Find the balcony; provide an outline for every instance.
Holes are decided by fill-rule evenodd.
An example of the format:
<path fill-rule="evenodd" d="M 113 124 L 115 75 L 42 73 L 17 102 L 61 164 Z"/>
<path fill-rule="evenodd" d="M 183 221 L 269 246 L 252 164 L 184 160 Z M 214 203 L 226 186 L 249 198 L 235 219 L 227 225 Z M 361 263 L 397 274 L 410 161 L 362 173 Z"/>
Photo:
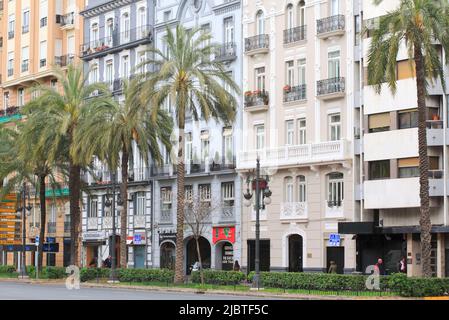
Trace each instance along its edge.
<path fill-rule="evenodd" d="M 305 25 L 289 29 L 284 30 L 284 45 L 286 45 L 306 40 L 306 34 L 307 30 Z"/>
<path fill-rule="evenodd" d="M 133 168 L 129 170 L 128 175 L 128 181 L 131 182 L 147 181 L 149 178 L 148 172 L 148 168 L 146 167 L 140 167 L 138 168 Z"/>
<path fill-rule="evenodd" d="M 68 30 L 74 28 L 75 18 L 74 12 L 72 12 L 62 16 L 61 15 L 60 24 L 61 29 L 66 30 Z"/>
<path fill-rule="evenodd" d="M 307 219 L 308 216 L 307 211 L 307 203 L 305 202 L 284 202 L 280 204 L 280 219 L 283 220 Z"/>
<path fill-rule="evenodd" d="M 150 43 L 152 42 L 152 27 L 148 25 L 140 27 L 119 33 L 114 31 L 112 35 L 110 36 L 88 42 L 81 45 L 80 57 L 84 59 L 91 59 L 95 58 L 126 49 L 143 44 Z"/>
<path fill-rule="evenodd" d="M 252 112 L 259 111 L 268 110 L 269 104 L 269 93 L 266 91 L 264 91 L 257 90 L 252 92 L 250 91 L 245 92 L 245 110 Z"/>
<path fill-rule="evenodd" d="M 144 215 L 134 215 L 133 218 L 133 227 L 136 228 L 145 228 L 146 224 L 146 216 Z"/>
<path fill-rule="evenodd" d="M 260 54 L 264 54 L 269 52 L 269 35 L 265 34 L 261 34 L 263 35 L 259 35 L 251 37 L 245 39 L 245 53 L 251 56 L 253 55 Z"/>
<path fill-rule="evenodd" d="M 22 34 L 28 33 L 29 31 L 29 25 L 23 25 L 22 28 Z"/>
<path fill-rule="evenodd" d="M 74 54 L 68 54 L 66 55 L 60 56 L 56 56 L 54 57 L 55 65 L 62 67 L 65 67 L 74 62 L 75 56 Z"/>
<path fill-rule="evenodd" d="M 14 38 L 14 33 L 15 35 L 14 31 L 8 31 L 8 39 L 10 39 Z"/>
<path fill-rule="evenodd" d="M 341 200 L 327 200 L 325 203 L 326 208 L 325 213 L 325 217 L 328 218 L 343 218 L 344 216 L 343 205 L 343 201 Z"/>
<path fill-rule="evenodd" d="M 284 87 L 283 98 L 283 102 L 286 103 L 304 100 L 306 100 L 306 84 L 301 84 L 303 85 L 293 86 L 294 87 L 286 86 Z"/>
<path fill-rule="evenodd" d="M 13 76 L 14 72 L 14 69 L 12 68 L 8 68 L 7 73 L 8 77 L 9 77 Z"/>
<path fill-rule="evenodd" d="M 261 165 L 265 167 L 284 167 L 301 165 L 306 164 L 322 163 L 338 161 L 342 161 L 351 157 L 348 154 L 348 142 L 345 140 L 340 140 L 336 141 L 332 141 L 309 144 L 287 146 L 258 150 L 243 151 L 240 155 L 239 169 L 247 169 L 254 168 L 258 156 L 260 157 Z"/>
<path fill-rule="evenodd" d="M 170 164 L 165 164 L 160 166 L 154 165 L 151 168 L 151 176 L 173 176 L 175 173 L 176 175 L 176 169 L 174 165 Z"/>
<path fill-rule="evenodd" d="M 325 100 L 337 98 L 344 97 L 345 93 L 345 77 L 336 77 L 334 78 L 326 79 L 317 81 L 317 97 Z"/>
<path fill-rule="evenodd" d="M 172 224 L 173 222 L 173 209 L 169 208 L 171 209 L 162 209 L 161 212 L 160 220 L 160 224 Z"/>
<path fill-rule="evenodd" d="M 40 68 L 42 68 L 46 66 L 47 64 L 47 59 L 40 59 L 40 65 L 39 63 Z"/>
<path fill-rule="evenodd" d="M 98 218 L 96 217 L 88 217 L 87 220 L 87 230 L 97 230 L 98 228 Z"/>
<path fill-rule="evenodd" d="M 237 58 L 236 45 L 235 43 L 227 43 L 222 45 L 217 49 L 217 53 L 215 55 L 215 60 L 221 62 L 229 62 L 233 61 Z"/>
<path fill-rule="evenodd" d="M 28 61 L 24 61 L 23 63 L 22 61 L 21 68 L 21 72 L 27 72 L 29 69 L 29 63 Z"/>
<path fill-rule="evenodd" d="M 427 145 L 430 146 L 443 146 L 444 144 L 444 131 L 443 127 L 444 125 L 442 120 L 428 120 L 426 121 L 427 133 Z"/>
<path fill-rule="evenodd" d="M 56 222 L 48 222 L 47 225 L 47 233 L 51 233 L 52 234 L 56 233 Z"/>
<path fill-rule="evenodd" d="M 345 15 L 335 15 L 317 20 L 317 37 L 324 39 L 334 36 L 342 36 L 345 32 Z"/>

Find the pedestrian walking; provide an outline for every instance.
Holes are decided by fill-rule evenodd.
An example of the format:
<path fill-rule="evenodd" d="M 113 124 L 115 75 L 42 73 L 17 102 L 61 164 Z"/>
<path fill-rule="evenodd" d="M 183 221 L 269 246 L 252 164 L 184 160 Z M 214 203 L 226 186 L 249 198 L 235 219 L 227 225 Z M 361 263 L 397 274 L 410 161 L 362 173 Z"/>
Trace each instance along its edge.
<path fill-rule="evenodd" d="M 335 261 L 330 261 L 330 266 L 328 270 L 328 273 L 335 274 L 337 273 L 337 265 Z"/>

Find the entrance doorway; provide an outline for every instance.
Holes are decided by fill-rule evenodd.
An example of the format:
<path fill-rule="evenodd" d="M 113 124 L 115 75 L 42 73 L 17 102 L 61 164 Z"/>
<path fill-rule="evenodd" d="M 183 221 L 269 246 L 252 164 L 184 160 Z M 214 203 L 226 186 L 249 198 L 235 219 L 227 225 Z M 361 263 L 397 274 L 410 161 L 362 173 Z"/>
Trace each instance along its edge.
<path fill-rule="evenodd" d="M 291 272 L 302 272 L 303 270 L 303 237 L 297 234 L 293 234 L 288 237 L 288 245 L 289 255 L 288 253 L 289 262 L 288 271 Z"/>
<path fill-rule="evenodd" d="M 337 267 L 337 273 L 339 274 L 343 274 L 344 272 L 344 247 L 327 247 L 327 265 L 326 272 L 328 272 L 330 266 L 330 262 L 333 261 L 336 263 Z"/>
<path fill-rule="evenodd" d="M 175 266 L 175 245 L 171 242 L 163 242 L 160 248 L 160 268 L 163 269 L 167 269 L 174 270 Z"/>
<path fill-rule="evenodd" d="M 233 270 L 234 258 L 234 251 L 233 244 L 227 241 L 223 241 L 216 244 L 215 257 L 216 255 L 216 263 L 215 265 L 217 269 L 231 271 L 229 270 Z"/>
<path fill-rule="evenodd" d="M 187 275 L 190 275 L 193 266 L 195 262 L 199 261 L 197 252 L 196 241 L 193 237 L 186 243 L 186 271 Z M 202 262 L 203 269 L 208 269 L 211 265 L 211 247 L 208 240 L 201 236 L 198 241 L 199 241 L 199 245 Z"/>
<path fill-rule="evenodd" d="M 71 242 L 70 238 L 64 238 L 63 243 L 63 266 L 66 267 L 70 265 L 70 254 Z M 98 254 L 97 257 L 98 259 Z"/>
<path fill-rule="evenodd" d="M 133 247 L 134 253 L 134 268 L 138 268 L 141 269 L 145 268 L 145 246 L 135 246 Z"/>
<path fill-rule="evenodd" d="M 260 271 L 270 271 L 270 240 L 260 240 Z M 248 273 L 255 270 L 255 240 L 247 240 L 248 246 L 248 269 L 247 271 Z"/>

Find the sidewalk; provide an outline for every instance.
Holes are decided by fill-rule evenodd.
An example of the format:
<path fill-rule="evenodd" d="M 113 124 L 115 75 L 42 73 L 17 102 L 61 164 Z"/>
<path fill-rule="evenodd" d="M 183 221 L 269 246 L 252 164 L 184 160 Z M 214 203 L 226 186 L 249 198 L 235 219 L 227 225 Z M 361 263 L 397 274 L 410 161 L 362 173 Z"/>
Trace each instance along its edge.
<path fill-rule="evenodd" d="M 147 291 L 172 292 L 189 293 L 201 294 L 208 293 L 224 295 L 256 297 L 264 297 L 268 299 L 282 299 L 313 300 L 424 300 L 434 299 L 445 300 L 449 300 L 449 297 L 442 297 L 412 298 L 408 298 L 396 296 L 391 297 L 373 296 L 346 296 L 324 295 L 317 295 L 282 293 L 276 293 L 260 291 L 236 291 L 216 289 L 211 289 L 203 290 L 191 288 L 167 287 L 118 284 L 84 282 L 80 284 L 81 288 L 108 288 L 134 290 Z M 64 285 L 66 281 L 61 279 L 49 280 L 45 279 L 40 280 L 32 279 L 13 279 L 1 278 L 0 282 L 23 282 L 31 284 L 58 285 Z"/>

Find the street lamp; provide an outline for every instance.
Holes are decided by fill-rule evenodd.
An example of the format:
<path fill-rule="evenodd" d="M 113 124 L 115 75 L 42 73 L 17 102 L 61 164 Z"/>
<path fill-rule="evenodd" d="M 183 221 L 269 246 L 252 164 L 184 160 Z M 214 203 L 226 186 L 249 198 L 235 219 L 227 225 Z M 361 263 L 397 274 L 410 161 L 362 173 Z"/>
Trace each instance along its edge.
<path fill-rule="evenodd" d="M 17 213 L 18 215 L 22 214 L 22 239 L 21 262 L 19 278 L 20 277 L 23 279 L 28 277 L 26 269 L 26 217 L 31 211 L 32 207 L 30 204 L 26 205 L 26 184 L 24 181 L 22 188 L 22 193 L 21 197 L 22 202 L 22 206 L 17 209 Z"/>
<path fill-rule="evenodd" d="M 250 190 L 250 182 L 251 184 L 251 189 L 255 191 L 255 203 L 254 207 L 256 212 L 255 238 L 255 275 L 253 281 L 253 286 L 259 290 L 260 286 L 260 209 L 264 209 L 265 205 L 269 205 L 271 202 L 271 197 L 272 193 L 268 186 L 269 179 L 267 175 L 265 179 L 260 177 L 260 161 L 258 156 L 256 168 L 255 177 L 253 172 L 250 172 L 247 177 L 247 191 L 243 194 L 244 198 L 244 205 L 250 208 L 251 204 L 251 200 L 253 195 Z M 260 198 L 262 195 L 263 204 L 261 203 Z"/>

